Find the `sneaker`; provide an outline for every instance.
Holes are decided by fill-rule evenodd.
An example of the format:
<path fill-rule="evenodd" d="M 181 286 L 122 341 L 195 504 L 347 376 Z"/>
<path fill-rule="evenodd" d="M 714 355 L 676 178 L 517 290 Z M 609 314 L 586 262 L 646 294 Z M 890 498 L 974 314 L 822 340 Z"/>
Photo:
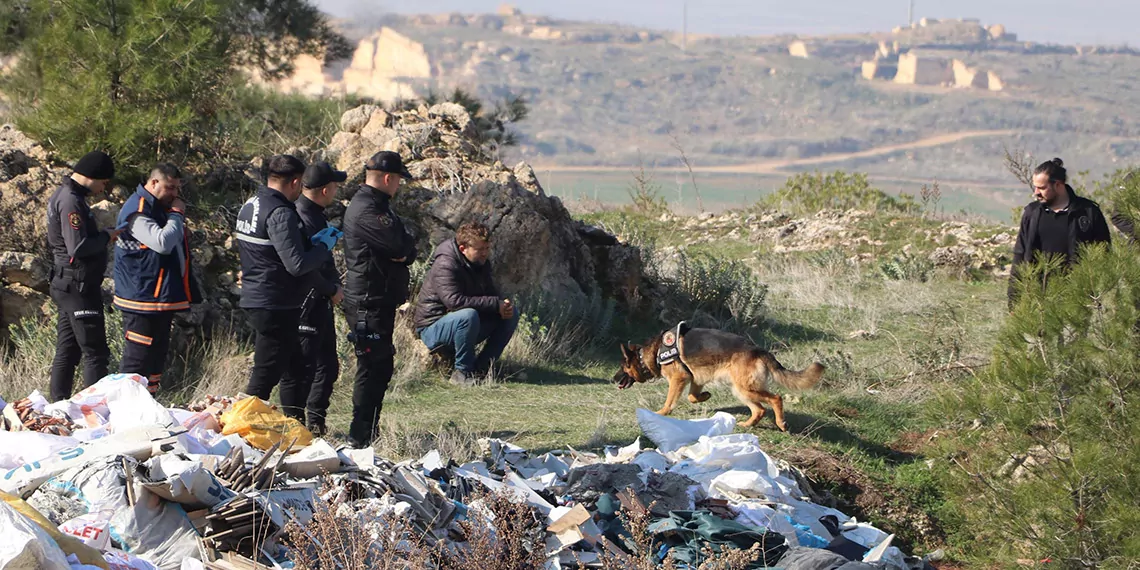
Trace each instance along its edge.
<path fill-rule="evenodd" d="M 468 387 L 477 385 L 479 382 L 479 378 L 475 373 L 464 371 L 459 369 L 455 369 L 450 378 L 450 383 L 457 386 Z"/>

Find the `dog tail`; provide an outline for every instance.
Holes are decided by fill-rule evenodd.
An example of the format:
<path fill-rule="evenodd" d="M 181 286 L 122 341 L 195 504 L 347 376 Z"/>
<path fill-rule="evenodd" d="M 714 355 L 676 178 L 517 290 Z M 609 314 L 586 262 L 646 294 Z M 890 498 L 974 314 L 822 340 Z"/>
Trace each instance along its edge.
<path fill-rule="evenodd" d="M 785 388 L 793 390 L 804 390 L 815 386 L 820 381 L 825 368 L 821 363 L 812 363 L 806 370 L 799 371 L 787 370 L 767 351 L 758 356 L 776 382 Z"/>

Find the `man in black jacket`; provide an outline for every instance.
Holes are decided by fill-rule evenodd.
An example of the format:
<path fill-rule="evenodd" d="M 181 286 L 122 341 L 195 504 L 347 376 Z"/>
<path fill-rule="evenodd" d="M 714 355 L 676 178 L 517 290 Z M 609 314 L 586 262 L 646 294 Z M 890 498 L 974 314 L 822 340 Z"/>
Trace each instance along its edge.
<path fill-rule="evenodd" d="M 500 297 L 493 281 L 490 261 L 491 239 L 489 228 L 480 223 L 467 221 L 458 228 L 454 239 L 443 241 L 434 251 L 417 302 L 414 324 L 417 334 L 431 351 L 446 346 L 454 347 L 456 365 L 450 381 L 458 385 L 473 385 L 488 372 L 493 362 L 499 358 L 517 328 L 518 316 L 510 299 Z M 486 342 L 484 348 L 476 355 L 478 344 Z"/>
<path fill-rule="evenodd" d="M 246 311 L 255 334 L 254 363 L 246 393 L 268 400 L 274 387 L 281 381 L 286 370 L 292 367 L 299 352 L 298 331 L 301 304 L 308 289 L 309 274 L 320 269 L 337 240 L 327 232 L 314 236 L 316 244 L 302 234 L 302 224 L 294 203 L 300 195 L 305 165 L 296 157 L 279 154 L 268 161 L 268 183 L 244 204 L 238 214 L 235 237 L 238 241 L 242 271 L 242 295 L 240 305 Z M 282 389 L 283 397 L 291 393 L 296 377 L 290 377 Z M 296 414 L 297 410 L 284 410 Z"/>
<path fill-rule="evenodd" d="M 53 266 L 50 281 L 50 295 L 58 310 L 56 350 L 50 373 L 50 394 L 52 402 L 69 398 L 73 387 L 75 371 L 82 355 L 84 362 L 84 383 L 89 387 L 108 373 L 110 353 L 106 338 L 101 284 L 108 261 L 107 245 L 116 239 L 120 231 L 113 229 L 99 230 L 86 200 L 87 195 L 104 193 L 115 174 L 112 159 L 103 152 L 94 151 L 79 159 L 73 172 L 49 198 L 47 210 L 47 243 L 53 258 Z"/>
<path fill-rule="evenodd" d="M 392 340 L 396 308 L 407 300 L 409 283 L 409 268 L 417 256 L 414 238 L 406 232 L 402 221 L 391 209 L 390 202 L 405 180 L 412 178 L 397 152 L 382 151 L 372 156 L 365 165 L 366 182 L 353 196 L 344 216 L 346 279 L 344 308 L 358 359 L 353 394 L 353 416 L 349 431 L 349 444 L 356 448 L 367 447 L 372 442 L 386 391 L 394 370 L 394 348 Z"/>
<path fill-rule="evenodd" d="M 1024 211 L 1015 245 L 1008 293 L 1010 309 L 1015 305 L 1018 297 L 1018 282 L 1024 269 L 1023 264 L 1033 262 L 1043 255 L 1051 255 L 1063 257 L 1067 267 L 1077 261 L 1080 245 L 1092 243 L 1110 243 L 1111 239 L 1107 223 L 1098 205 L 1093 201 L 1077 196 L 1067 182 L 1067 173 L 1060 158 L 1056 158 L 1040 165 L 1035 169 L 1033 178 L 1035 202 L 1027 205 Z"/>
<path fill-rule="evenodd" d="M 307 426 L 314 435 L 323 436 L 326 431 L 326 416 L 334 383 L 339 374 L 339 362 L 336 347 L 336 332 L 332 306 L 341 304 L 344 296 L 339 275 L 332 254 L 328 252 L 319 270 L 310 273 L 310 286 L 302 305 L 298 332 L 300 336 L 301 362 L 288 370 L 285 374 L 300 376 L 297 381 L 282 382 L 282 405 L 292 416 L 305 421 L 307 407 Z M 303 177 L 303 192 L 296 204 L 303 226 L 302 233 L 310 238 L 329 227 L 325 210 L 335 199 L 339 184 L 347 180 L 347 172 L 335 170 L 328 162 L 318 162 L 308 167 Z"/>

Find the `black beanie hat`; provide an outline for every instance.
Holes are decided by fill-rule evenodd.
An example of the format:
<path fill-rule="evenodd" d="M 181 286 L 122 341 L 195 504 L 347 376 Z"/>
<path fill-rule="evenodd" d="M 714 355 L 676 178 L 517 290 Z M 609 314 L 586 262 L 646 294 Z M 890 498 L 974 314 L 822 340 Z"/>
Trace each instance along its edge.
<path fill-rule="evenodd" d="M 76 164 L 74 168 L 74 172 L 95 180 L 108 180 L 114 178 L 114 165 L 112 159 L 105 153 L 101 151 L 92 151 L 82 157 Z"/>

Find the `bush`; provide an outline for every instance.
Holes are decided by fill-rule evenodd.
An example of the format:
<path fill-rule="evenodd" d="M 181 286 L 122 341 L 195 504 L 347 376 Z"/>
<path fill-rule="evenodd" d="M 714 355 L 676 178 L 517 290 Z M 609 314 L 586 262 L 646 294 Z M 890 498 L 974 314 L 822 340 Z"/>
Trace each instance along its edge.
<path fill-rule="evenodd" d="M 934 263 L 927 258 L 911 255 L 896 255 L 889 259 L 881 260 L 878 266 L 879 272 L 885 279 L 901 281 L 916 281 L 926 283 L 934 271 Z"/>
<path fill-rule="evenodd" d="M 750 267 L 740 260 L 731 260 L 708 254 L 695 254 L 685 250 L 681 250 L 666 259 L 661 259 L 661 254 L 650 254 L 645 257 L 650 260 L 648 269 L 659 288 L 658 302 L 665 321 L 692 320 L 696 324 L 743 332 L 755 326 L 764 316 L 768 287 L 760 282 Z"/>
<path fill-rule="evenodd" d="M 902 194 L 898 197 L 891 196 L 870 185 L 866 174 L 862 173 L 851 174 L 840 171 L 825 174 L 819 171 L 812 173 L 801 173 L 789 178 L 781 189 L 766 197 L 761 203 L 767 207 L 785 208 L 799 214 L 809 214 L 828 209 L 856 209 L 860 210 L 909 213 L 918 211 L 920 207 L 910 195 Z"/>
<path fill-rule="evenodd" d="M 999 333 L 991 366 L 957 393 L 949 394 L 939 406 L 941 410 L 960 409 L 959 422 L 983 426 L 960 432 L 951 458 L 958 468 L 949 483 L 960 515 L 974 535 L 973 556 L 983 552 L 1005 564 L 1014 564 L 1018 558 L 1052 559 L 1067 568 L 1133 567 L 1140 554 L 1140 535 L 1135 532 L 1140 515 L 1136 509 L 1140 473 L 1140 384 L 1140 256 L 1134 246 L 1116 247 L 1109 251 L 1098 245 L 1083 250 L 1082 260 L 1065 276 L 1051 277 L 1046 286 L 1026 286 L 1012 315 Z M 1056 273 L 1060 268 L 1055 261 L 1033 266 L 1027 283 L 1038 283 L 1043 272 Z"/>

